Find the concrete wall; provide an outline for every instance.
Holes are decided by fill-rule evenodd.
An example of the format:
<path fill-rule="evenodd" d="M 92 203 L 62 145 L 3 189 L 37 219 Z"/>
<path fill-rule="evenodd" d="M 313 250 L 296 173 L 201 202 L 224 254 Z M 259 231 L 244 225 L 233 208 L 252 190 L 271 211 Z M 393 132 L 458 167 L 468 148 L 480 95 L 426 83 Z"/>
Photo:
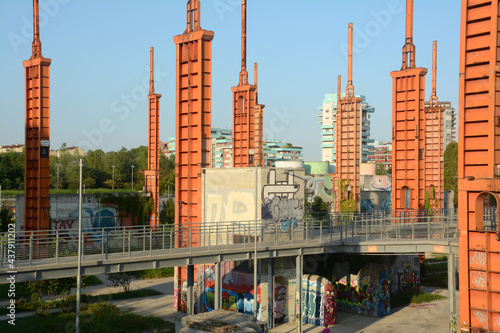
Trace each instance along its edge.
<path fill-rule="evenodd" d="M 382 175 L 362 175 L 361 178 L 361 200 L 360 205 L 363 212 L 367 211 L 384 210 L 391 210 L 391 180 L 390 176 Z"/>
<path fill-rule="evenodd" d="M 84 232 L 90 228 L 105 227 L 115 227 L 120 225 L 117 209 L 114 207 L 100 203 L 96 194 L 82 194 L 82 231 Z M 50 197 L 50 213 L 51 221 L 50 226 L 51 230 L 57 230 L 78 229 L 78 219 L 79 197 L 77 194 L 52 194 Z M 18 195 L 16 198 L 16 228 L 20 231 L 24 231 L 24 195 Z"/>
<path fill-rule="evenodd" d="M 367 264 L 355 275 L 345 276 L 337 280 L 334 284 L 336 288 L 337 298 L 337 308 L 342 311 L 361 314 L 371 316 L 382 317 L 390 314 L 390 307 L 389 276 L 387 266 L 378 264 Z"/>
<path fill-rule="evenodd" d="M 254 221 L 256 212 L 258 220 L 263 220 L 270 224 L 280 223 L 284 221 L 302 221 L 304 217 L 304 185 L 305 173 L 303 168 L 297 169 L 257 168 L 257 181 L 255 168 L 233 168 L 231 169 L 203 169 L 202 202 L 202 219 L 205 224 L 212 224 L 218 222 L 232 222 L 249 223 Z"/>
<path fill-rule="evenodd" d="M 420 269 L 420 261 L 418 255 L 407 255 L 403 256 L 389 256 L 385 259 L 388 265 L 389 278 L 391 282 L 390 287 L 390 292 L 394 294 L 397 293 L 415 291 L 419 291 L 421 278 Z"/>

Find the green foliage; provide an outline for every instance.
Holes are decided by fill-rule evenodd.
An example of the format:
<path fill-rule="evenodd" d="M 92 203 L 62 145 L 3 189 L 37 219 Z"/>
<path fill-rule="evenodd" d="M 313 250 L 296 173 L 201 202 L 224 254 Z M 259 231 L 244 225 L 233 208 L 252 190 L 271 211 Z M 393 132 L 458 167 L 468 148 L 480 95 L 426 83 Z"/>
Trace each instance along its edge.
<path fill-rule="evenodd" d="M 116 306 L 107 302 L 100 302 L 89 305 L 87 309 L 87 313 L 91 314 L 98 316 L 107 316 L 119 313 L 120 311 Z"/>
<path fill-rule="evenodd" d="M 2 186 L 2 190 L 24 190 L 24 159 L 25 153 L 19 153 L 11 152 L 7 153 L 0 154 L 0 183 Z"/>
<path fill-rule="evenodd" d="M 413 292 L 404 293 L 396 294 L 391 294 L 391 298 L 390 300 L 391 304 L 391 308 L 406 306 L 412 304 L 416 304 L 427 303 L 431 302 L 435 300 L 447 298 L 443 296 L 436 294 L 431 294 L 424 292 L 419 292 L 415 291 Z"/>
<path fill-rule="evenodd" d="M 1 208 L 0 211 L 0 232 L 7 232 L 8 230 L 8 225 L 13 222 L 13 219 L 14 215 L 11 211 L 10 209 L 5 208 Z"/>
<path fill-rule="evenodd" d="M 174 276 L 174 268 L 172 267 L 168 267 L 170 268 L 165 268 L 153 269 L 138 271 L 134 272 L 133 275 L 138 279 L 150 279 L 157 278 L 170 277 Z"/>
<path fill-rule="evenodd" d="M 161 193 L 168 193 L 169 190 L 171 194 L 174 193 L 175 183 L 175 157 L 174 155 L 167 157 L 162 154 L 160 157 L 160 174 L 159 176 L 160 180 L 159 187 Z"/>
<path fill-rule="evenodd" d="M 446 263 L 427 264 L 426 265 L 426 272 L 427 274 L 432 273 L 443 272 L 447 272 L 447 265 L 449 265 L 445 262 Z"/>
<path fill-rule="evenodd" d="M 387 171 L 384 166 L 383 163 L 377 163 L 376 168 L 376 175 L 387 175 Z"/>
<path fill-rule="evenodd" d="M 324 217 L 328 212 L 328 204 L 325 202 L 323 200 L 320 196 L 315 196 L 312 203 L 310 208 L 314 217 L 317 218 Z"/>
<path fill-rule="evenodd" d="M 350 184 L 350 180 L 342 179 L 340 183 L 341 198 L 340 201 L 340 212 L 351 212 L 358 211 L 359 205 L 355 200 L 354 198 L 355 194 L 351 191 L 349 193 L 347 189 Z"/>
<path fill-rule="evenodd" d="M 458 143 L 452 141 L 446 148 L 444 155 L 444 189 L 454 191 L 454 208 L 458 207 L 458 153 Z"/>
<path fill-rule="evenodd" d="M 125 333 L 138 332 L 142 332 L 146 330 L 152 331 L 157 328 L 156 332 L 171 333 L 175 333 L 175 325 L 156 317 L 148 316 L 146 317 L 127 312 L 110 313 L 105 316 L 96 315 L 83 311 L 81 315 L 81 323 L 80 332 L 87 332 L 111 333 L 118 332 Z M 75 318 L 75 313 L 70 314 L 57 314 L 44 317 L 37 317 L 16 318 L 16 326 L 23 329 L 19 330 L 25 333 L 56 332 L 74 332 Z M 12 327 L 6 319 L 0 322 L 0 332 L 12 332 Z"/>
<path fill-rule="evenodd" d="M 76 287 L 76 280 L 75 276 L 70 278 L 66 278 L 45 280 L 29 281 L 24 286 L 25 290 L 20 293 L 25 296 L 19 298 L 25 302 L 25 307 L 29 309 L 34 310 L 36 314 L 44 316 L 48 315 L 49 308 L 51 307 L 51 302 L 45 299 L 52 297 L 60 298 L 61 300 L 60 306 L 63 313 L 69 311 L 71 302 L 70 297 L 71 288 Z M 85 288 L 83 281 L 82 282 L 82 288 Z"/>
<path fill-rule="evenodd" d="M 108 294 L 104 295 L 92 296 L 91 299 L 92 300 L 106 299 L 110 301 L 115 300 L 119 300 L 135 298 L 147 297 L 151 296 L 162 295 L 162 293 L 156 290 L 148 288 L 144 288 L 146 289 L 141 289 L 123 292 L 113 293 Z"/>
<path fill-rule="evenodd" d="M 128 292 L 130 288 L 130 285 L 131 281 L 134 277 L 133 273 L 127 272 L 122 272 L 118 273 L 112 273 L 106 274 L 106 277 L 110 284 L 109 286 L 116 287 L 122 287 L 124 292 Z"/>
<path fill-rule="evenodd" d="M 87 286 L 92 286 L 99 285 L 103 284 L 103 283 L 98 277 L 91 275 L 87 276 L 83 276 L 82 278 L 82 282 Z"/>
<path fill-rule="evenodd" d="M 50 189 L 60 188 L 57 193 L 63 193 L 65 189 L 77 190 L 79 186 L 79 168 L 78 161 L 83 158 L 83 183 L 86 189 L 105 188 L 118 190 L 131 189 L 132 175 L 132 165 L 134 177 L 134 189 L 142 189 L 144 185 L 144 177 L 140 171 L 147 169 L 148 148 L 143 146 L 129 150 L 123 147 L 119 151 L 106 153 L 101 150 L 90 150 L 83 156 L 72 155 L 66 150 L 67 146 L 64 142 L 60 149 L 59 157 L 51 156 L 49 161 L 50 183 Z M 0 154 L 0 184 L 2 184 L 2 190 L 24 190 L 24 152 L 22 153 L 8 153 Z M 160 191 L 166 194 L 168 187 L 173 194 L 175 183 L 175 156 L 166 157 L 161 153 L 160 158 Z M 113 168 L 114 170 L 114 183 L 113 180 Z"/>
<path fill-rule="evenodd" d="M 161 212 L 160 211 L 159 220 L 160 224 L 165 224 L 172 225 L 174 224 L 175 216 L 175 204 L 173 198 L 169 198 Z"/>
<path fill-rule="evenodd" d="M 107 194 L 101 197 L 101 202 L 104 203 L 116 206 L 120 216 L 123 217 L 132 217 L 133 219 L 132 223 L 136 225 L 142 225 L 147 224 L 150 212 L 154 211 L 154 205 L 153 200 L 149 197 L 142 196 L 137 193 L 110 193 L 112 194 Z"/>

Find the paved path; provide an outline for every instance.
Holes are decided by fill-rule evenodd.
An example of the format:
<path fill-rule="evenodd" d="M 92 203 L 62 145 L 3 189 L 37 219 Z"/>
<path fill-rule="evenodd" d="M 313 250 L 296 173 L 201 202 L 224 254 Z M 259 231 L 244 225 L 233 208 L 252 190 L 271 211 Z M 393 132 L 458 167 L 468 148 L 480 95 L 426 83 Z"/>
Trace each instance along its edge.
<path fill-rule="evenodd" d="M 428 303 L 393 309 L 393 314 L 383 318 L 377 318 L 341 312 L 337 315 L 338 325 L 330 327 L 332 332 L 353 333 L 390 333 L 403 332 L 407 333 L 448 332 L 448 321 L 449 311 L 448 298 Z M 143 280 L 133 280 L 131 284 L 131 290 L 146 288 L 156 289 L 164 294 L 160 295 L 133 299 L 114 301 L 109 302 L 125 311 L 129 310 L 140 315 L 153 315 L 174 323 L 176 317 L 184 315 L 173 310 L 173 277 L 166 278 Z M 107 281 L 103 274 L 98 277 L 105 283 L 102 285 L 89 287 L 81 292 L 88 294 L 99 295 L 121 291 L 120 288 L 106 287 Z M 295 332 L 295 323 L 287 323 L 271 330 L 271 332 L 282 333 L 288 333 Z M 303 332 L 313 333 L 321 332 L 323 328 L 310 325 L 303 325 Z M 437 293 L 447 297 L 448 291 L 444 289 L 427 288 L 423 287 L 423 291 Z M 17 318 L 31 315 L 31 313 L 18 313 Z M 458 310 L 458 291 L 456 295 Z M 3 315 L 0 319 L 7 319 Z"/>

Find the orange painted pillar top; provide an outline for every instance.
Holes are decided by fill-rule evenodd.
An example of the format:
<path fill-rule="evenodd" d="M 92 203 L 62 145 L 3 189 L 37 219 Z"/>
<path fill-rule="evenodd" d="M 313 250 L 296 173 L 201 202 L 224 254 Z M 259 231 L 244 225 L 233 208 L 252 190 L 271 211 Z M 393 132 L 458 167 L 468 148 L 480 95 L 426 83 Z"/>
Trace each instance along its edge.
<path fill-rule="evenodd" d="M 233 95 L 233 167 L 246 167 L 250 165 L 254 165 L 263 166 L 264 162 L 263 151 L 263 111 L 264 105 L 258 104 L 257 81 L 257 65 L 254 66 L 254 79 L 255 83 L 252 86 L 248 81 L 248 74 L 246 64 L 246 60 L 247 51 L 246 47 L 247 27 L 246 21 L 247 7 L 246 0 L 242 0 L 242 4 L 241 63 L 241 68 L 238 85 L 231 88 Z"/>
<path fill-rule="evenodd" d="M 145 175 L 145 192 L 150 194 L 153 200 L 154 211 L 150 213 L 150 225 L 158 225 L 159 203 L 159 132 L 160 104 L 161 95 L 155 93 L 154 80 L 154 48 L 150 47 L 150 90 L 149 88 L 148 126 L 149 131 L 148 138 L 148 169 L 141 172 Z"/>
<path fill-rule="evenodd" d="M 25 204 L 24 211 L 25 217 L 24 222 L 26 231 L 43 230 L 48 230 L 49 226 L 49 177 L 50 123 L 50 68 L 51 60 L 43 57 L 40 38 L 39 25 L 39 5 L 38 0 L 33 0 L 33 33 L 32 54 L 29 60 L 22 62 L 25 69 L 25 189 Z"/>
<path fill-rule="evenodd" d="M 425 168 L 423 156 L 425 145 L 425 76 L 428 70 L 424 68 L 417 68 L 415 62 L 415 46 L 413 42 L 413 0 L 406 0 L 406 35 L 402 53 L 402 65 L 400 71 L 390 72 L 393 79 L 392 119 L 393 123 L 392 182 L 392 208 L 397 212 L 405 210 L 418 210 L 424 208 L 425 194 Z"/>

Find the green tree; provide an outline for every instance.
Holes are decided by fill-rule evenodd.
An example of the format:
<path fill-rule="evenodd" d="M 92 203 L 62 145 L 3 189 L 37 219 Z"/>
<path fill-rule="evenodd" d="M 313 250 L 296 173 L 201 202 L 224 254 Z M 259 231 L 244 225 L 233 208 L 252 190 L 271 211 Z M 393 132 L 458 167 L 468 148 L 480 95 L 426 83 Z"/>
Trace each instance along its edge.
<path fill-rule="evenodd" d="M 174 192 L 175 182 L 175 157 L 174 155 L 167 157 L 162 154 L 160 156 L 160 170 L 159 181 L 160 181 L 159 185 L 161 193 L 166 193 L 169 189 L 171 194 Z"/>
<path fill-rule="evenodd" d="M 384 165 L 382 164 L 384 163 L 377 163 L 376 168 L 376 175 L 387 175 L 387 170 L 386 170 Z"/>
<path fill-rule="evenodd" d="M 315 196 L 311 205 L 311 210 L 313 214 L 316 218 L 324 217 L 328 212 L 328 204 L 325 202 L 323 200 L 320 196 Z"/>
<path fill-rule="evenodd" d="M 0 184 L 2 184 L 2 189 L 7 190 L 20 190 L 24 189 L 24 153 L 10 152 L 6 153 L 0 154 Z"/>
<path fill-rule="evenodd" d="M 452 142 L 446 147 L 444 154 L 444 190 L 454 191 L 454 208 L 458 207 L 458 142 Z"/>
<path fill-rule="evenodd" d="M 174 224 L 175 214 L 175 203 L 173 199 L 174 198 L 169 198 L 164 207 L 161 211 L 159 217 L 160 224 Z"/>
<path fill-rule="evenodd" d="M 0 232 L 7 232 L 8 230 L 8 225 L 13 222 L 13 214 L 9 209 L 0 207 Z"/>

